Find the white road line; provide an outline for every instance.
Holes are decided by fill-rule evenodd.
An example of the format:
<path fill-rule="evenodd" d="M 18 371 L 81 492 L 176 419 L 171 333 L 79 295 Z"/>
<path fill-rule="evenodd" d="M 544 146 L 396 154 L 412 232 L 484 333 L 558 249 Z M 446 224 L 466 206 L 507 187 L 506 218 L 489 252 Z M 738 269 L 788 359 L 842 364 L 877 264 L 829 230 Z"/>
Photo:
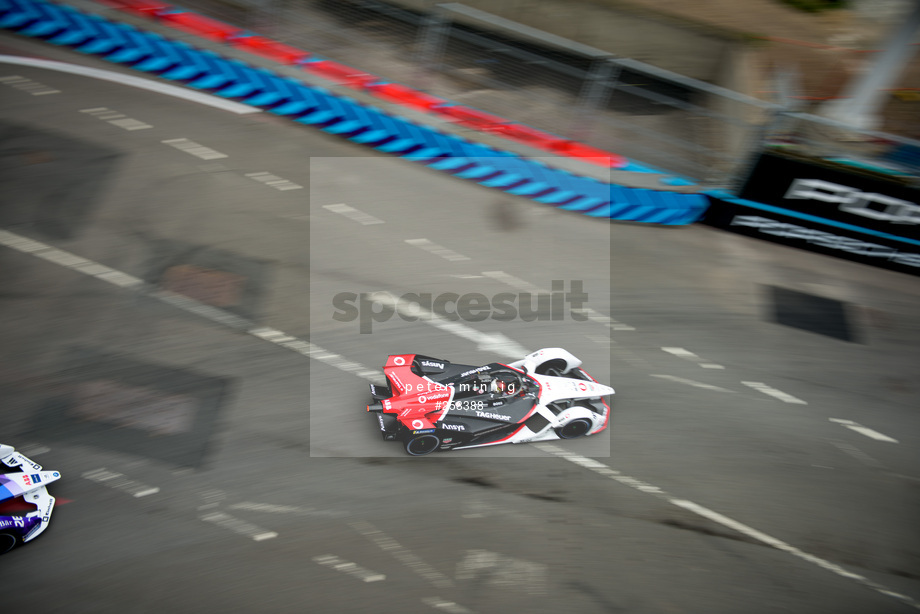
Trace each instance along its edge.
<path fill-rule="evenodd" d="M 506 590 L 516 590 L 532 595 L 544 595 L 547 583 L 547 565 L 514 558 L 492 551 L 476 549 L 466 551 L 466 556 L 457 564 L 456 581 L 473 580 L 484 575 L 486 585 L 499 586 Z"/>
<path fill-rule="evenodd" d="M 920 603 L 909 596 L 894 591 L 864 576 L 852 572 L 841 566 L 801 550 L 787 543 L 705 507 L 686 500 L 673 497 L 663 490 L 655 486 L 623 474 L 598 461 L 575 454 L 551 444 L 535 444 L 536 447 L 558 457 L 563 458 L 618 482 L 644 492 L 655 495 L 669 503 L 743 534 L 754 540 L 792 555 L 800 559 L 816 565 L 837 575 L 855 581 L 888 597 L 892 597 L 913 608 L 920 610 Z"/>
<path fill-rule="evenodd" d="M 502 271 L 486 271 L 481 275 L 506 284 L 519 290 L 533 294 L 550 294 L 551 292 L 527 281 Z M 580 308 L 576 309 L 571 309 L 572 313 L 578 313 L 586 316 L 588 320 L 603 324 L 614 330 L 627 331 L 635 331 L 634 327 L 628 325 L 618 321 L 591 308 Z"/>
<path fill-rule="evenodd" d="M 239 502 L 227 506 L 228 509 L 235 510 L 253 511 L 274 514 L 287 514 L 299 516 L 312 516 L 335 517 L 347 516 L 349 512 L 342 512 L 334 510 L 320 510 L 313 508 L 305 508 L 296 506 L 280 505 L 250 502 Z"/>
<path fill-rule="evenodd" d="M 883 464 L 863 451 L 850 444 L 831 440 L 830 443 L 843 452 L 872 468 L 879 469 L 883 468 Z"/>
<path fill-rule="evenodd" d="M 0 244 L 24 253 L 31 254 L 35 256 L 97 278 L 112 284 L 128 288 L 139 288 L 144 286 L 144 282 L 138 278 L 56 248 L 38 241 L 26 238 L 11 232 L 0 230 Z"/>
<path fill-rule="evenodd" d="M 30 254 L 120 287 L 141 291 L 151 297 L 215 323 L 246 332 L 251 335 L 315 359 L 375 383 L 386 383 L 381 373 L 345 359 L 339 355 L 273 328 L 255 326 L 254 322 L 180 294 L 154 288 L 138 278 L 45 244 L 4 230 L 0 230 L 0 244 L 24 253 Z"/>
<path fill-rule="evenodd" d="M 449 614 L 473 614 L 472 611 L 454 602 L 443 599 L 439 597 L 431 597 L 427 598 L 423 598 L 422 602 L 429 606 Z"/>
<path fill-rule="evenodd" d="M 205 160 L 225 158 L 229 156 L 215 150 L 201 145 L 186 138 L 177 138 L 160 141 L 164 144 L 168 145 Z"/>
<path fill-rule="evenodd" d="M 34 96 L 61 93 L 61 91 L 18 75 L 12 75 L 10 76 L 0 77 L 0 83 L 4 84 L 19 90 L 27 92 Z"/>
<path fill-rule="evenodd" d="M 760 382 L 740 382 L 743 384 L 765 394 L 791 404 L 800 404 L 807 405 L 807 402 L 792 395 L 771 387 L 764 383 Z"/>
<path fill-rule="evenodd" d="M 369 299 L 388 306 L 404 316 L 414 318 L 440 330 L 474 342 L 480 351 L 493 352 L 506 357 L 517 358 L 527 355 L 531 352 L 501 333 L 488 333 L 482 332 L 462 323 L 449 320 L 412 302 L 405 302 L 388 292 L 381 291 L 370 294 Z"/>
<path fill-rule="evenodd" d="M 325 566 L 331 567 L 336 570 L 358 578 L 365 582 L 371 582 L 382 581 L 386 579 L 386 575 L 368 570 L 352 562 L 346 561 L 334 555 L 322 555 L 313 557 L 313 561 Z"/>
<path fill-rule="evenodd" d="M 246 331 L 251 335 L 315 359 L 346 372 L 353 374 L 376 383 L 385 383 L 381 373 L 367 368 L 359 363 L 347 360 L 342 356 L 324 349 L 317 345 L 287 334 L 280 330 L 268 327 L 256 327 Z"/>
<path fill-rule="evenodd" d="M 683 348 L 675 347 L 662 347 L 661 349 L 678 357 L 686 359 L 696 363 L 702 368 L 719 369 L 724 369 L 725 367 L 721 365 L 705 361 L 694 353 Z"/>
<path fill-rule="evenodd" d="M 371 225 L 384 223 L 384 221 L 369 214 L 361 211 L 346 204 L 342 203 L 326 205 L 323 208 L 357 222 L 363 225 Z"/>
<path fill-rule="evenodd" d="M 405 240 L 406 243 L 422 249 L 449 261 L 461 261 L 470 260 L 470 258 L 459 253 L 432 242 L 424 237 L 417 239 L 409 239 Z"/>
<path fill-rule="evenodd" d="M 104 468 L 100 468 L 95 470 L 83 473 L 81 477 L 98 483 L 102 483 L 111 488 L 125 492 L 136 498 L 147 496 L 158 493 L 160 489 L 129 479 L 121 473 L 109 471 Z"/>
<path fill-rule="evenodd" d="M 220 511 L 216 511 L 201 515 L 200 520 L 207 522 L 212 523 L 243 536 L 248 537 L 255 541 L 262 541 L 274 538 L 278 536 L 277 532 L 267 530 L 242 520 Z"/>
<path fill-rule="evenodd" d="M 26 456 L 32 458 L 30 457 L 41 455 L 50 452 L 50 448 L 46 446 L 38 444 L 28 444 L 18 448 L 17 451 Z"/>
<path fill-rule="evenodd" d="M 269 186 L 280 191 L 286 191 L 299 189 L 303 189 L 304 186 L 298 184 L 267 172 L 257 172 L 255 173 L 246 173 L 245 176 Z"/>
<path fill-rule="evenodd" d="M 191 101 L 238 114 L 261 113 L 261 109 L 210 95 L 138 77 L 120 72 L 98 69 L 67 63 L 41 59 L 7 55 L 0 55 L 0 63 L 28 66 L 75 74 L 137 88 Z"/>
<path fill-rule="evenodd" d="M 80 112 L 93 116 L 116 126 L 130 131 L 153 128 L 153 126 L 132 118 L 106 107 L 98 107 L 94 108 L 80 110 Z"/>
<path fill-rule="evenodd" d="M 651 374 L 652 377 L 664 379 L 700 388 L 721 392 L 733 393 L 735 391 L 717 386 L 675 376 L 660 374 Z"/>
<path fill-rule="evenodd" d="M 880 441 L 892 443 L 898 443 L 898 440 L 885 435 L 867 427 L 865 427 L 855 422 L 848 420 L 829 418 L 829 421 L 839 424 L 847 428 L 871 438 Z"/>
<path fill-rule="evenodd" d="M 391 537 L 387 535 L 366 521 L 357 521 L 349 524 L 357 531 L 375 543 L 378 547 L 387 552 L 406 566 L 436 587 L 445 588 L 452 586 L 453 582 L 449 578 L 426 563 L 419 557 L 404 547 Z"/>
<path fill-rule="evenodd" d="M 534 294 L 548 294 L 548 291 L 527 281 L 502 271 L 485 271 L 481 275 L 506 284 L 522 291 Z"/>

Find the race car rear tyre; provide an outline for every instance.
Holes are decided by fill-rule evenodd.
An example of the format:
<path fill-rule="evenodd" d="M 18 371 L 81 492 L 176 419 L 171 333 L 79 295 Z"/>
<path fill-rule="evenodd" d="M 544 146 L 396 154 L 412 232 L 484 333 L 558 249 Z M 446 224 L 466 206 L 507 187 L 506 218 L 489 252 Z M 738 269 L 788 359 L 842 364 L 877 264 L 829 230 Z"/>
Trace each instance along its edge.
<path fill-rule="evenodd" d="M 535 368 L 535 372 L 540 375 L 559 376 L 563 375 L 567 366 L 566 361 L 560 358 L 556 358 L 547 361 L 539 365 Z"/>
<path fill-rule="evenodd" d="M 591 429 L 592 425 L 591 421 L 585 418 L 579 418 L 570 421 L 554 430 L 560 439 L 571 439 L 587 435 Z"/>
<path fill-rule="evenodd" d="M 18 544 L 19 539 L 16 534 L 8 531 L 0 532 L 0 555 L 10 551 Z"/>
<path fill-rule="evenodd" d="M 405 448 L 407 453 L 414 456 L 419 456 L 428 454 L 436 450 L 440 444 L 440 439 L 436 436 L 432 434 L 425 434 L 408 439 L 405 444 Z"/>

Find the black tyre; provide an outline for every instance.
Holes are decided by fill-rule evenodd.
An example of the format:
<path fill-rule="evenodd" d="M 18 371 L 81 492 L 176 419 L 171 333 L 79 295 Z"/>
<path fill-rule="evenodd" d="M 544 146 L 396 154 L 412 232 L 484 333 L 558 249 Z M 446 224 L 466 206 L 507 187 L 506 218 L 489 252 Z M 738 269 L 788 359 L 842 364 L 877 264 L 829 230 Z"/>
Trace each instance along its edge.
<path fill-rule="evenodd" d="M 556 428 L 555 431 L 558 437 L 562 439 L 571 439 L 586 436 L 592 427 L 592 422 L 585 418 L 579 418 L 570 421 L 560 427 Z"/>
<path fill-rule="evenodd" d="M 0 532 L 0 555 L 10 551 L 18 544 L 19 538 L 16 534 L 9 531 Z"/>
<path fill-rule="evenodd" d="M 440 439 L 436 436 L 432 434 L 425 434 L 408 439 L 405 444 L 405 448 L 407 453 L 414 456 L 419 456 L 428 454 L 436 450 L 440 444 Z"/>
<path fill-rule="evenodd" d="M 564 374 L 567 364 L 565 360 L 556 358 L 545 362 L 536 367 L 535 372 L 540 375 L 561 376 Z"/>

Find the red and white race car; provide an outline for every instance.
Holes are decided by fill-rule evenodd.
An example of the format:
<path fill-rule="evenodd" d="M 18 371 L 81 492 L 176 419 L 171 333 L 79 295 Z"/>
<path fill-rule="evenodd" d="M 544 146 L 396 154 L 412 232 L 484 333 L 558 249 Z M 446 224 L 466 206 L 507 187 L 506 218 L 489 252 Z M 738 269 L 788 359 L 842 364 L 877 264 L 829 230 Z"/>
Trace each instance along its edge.
<path fill-rule="evenodd" d="M 434 451 L 572 438 L 598 433 L 607 427 L 611 411 L 604 398 L 615 393 L 614 389 L 599 383 L 579 367 L 582 362 L 563 348 L 545 348 L 509 364 L 495 363 L 479 366 L 459 364 L 416 354 L 390 355 L 383 371 L 390 386 L 371 385 L 372 400 L 366 411 L 376 413 L 384 439 L 402 442 L 410 455 L 421 456 Z"/>

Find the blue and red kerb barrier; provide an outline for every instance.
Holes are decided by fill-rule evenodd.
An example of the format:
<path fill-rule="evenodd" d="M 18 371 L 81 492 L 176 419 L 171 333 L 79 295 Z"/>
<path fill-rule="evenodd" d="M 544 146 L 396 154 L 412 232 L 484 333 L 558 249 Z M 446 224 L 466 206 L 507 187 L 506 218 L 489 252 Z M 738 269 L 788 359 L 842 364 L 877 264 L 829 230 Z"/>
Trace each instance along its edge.
<path fill-rule="evenodd" d="M 224 97 L 267 110 L 386 153 L 397 155 L 482 185 L 595 217 L 671 225 L 688 224 L 700 219 L 709 202 L 703 195 L 621 187 L 546 166 L 538 161 L 476 143 L 417 124 L 356 101 L 238 61 L 122 23 L 117 23 L 64 6 L 37 0 L 0 0 L 0 28 L 68 47 Z M 216 40 L 284 64 L 295 65 L 330 80 L 418 110 L 429 111 L 471 128 L 495 133 L 561 155 L 572 156 L 615 168 L 628 164 L 624 158 L 518 124 L 414 90 L 403 85 L 383 82 L 374 76 L 203 16 L 179 10 L 155 0 L 105 0 L 105 4 L 211 40 Z"/>

